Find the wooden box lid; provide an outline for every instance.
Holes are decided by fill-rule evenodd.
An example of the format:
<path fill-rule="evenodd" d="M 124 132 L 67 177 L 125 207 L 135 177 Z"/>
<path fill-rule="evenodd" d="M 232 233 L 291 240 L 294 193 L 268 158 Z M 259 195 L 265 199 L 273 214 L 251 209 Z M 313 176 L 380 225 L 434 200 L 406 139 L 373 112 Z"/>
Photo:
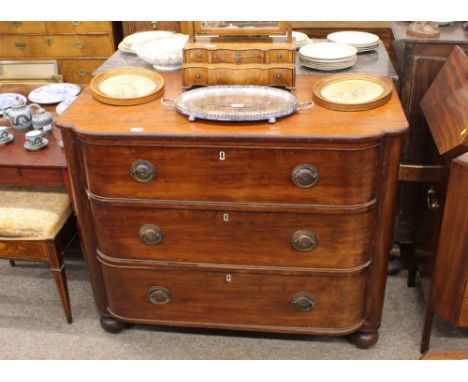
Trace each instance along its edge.
<path fill-rule="evenodd" d="M 468 151 L 468 59 L 464 50 L 456 46 L 429 89 L 421 101 L 421 107 L 430 129 L 432 135 L 440 154 L 448 154 L 451 156 L 457 156 Z"/>

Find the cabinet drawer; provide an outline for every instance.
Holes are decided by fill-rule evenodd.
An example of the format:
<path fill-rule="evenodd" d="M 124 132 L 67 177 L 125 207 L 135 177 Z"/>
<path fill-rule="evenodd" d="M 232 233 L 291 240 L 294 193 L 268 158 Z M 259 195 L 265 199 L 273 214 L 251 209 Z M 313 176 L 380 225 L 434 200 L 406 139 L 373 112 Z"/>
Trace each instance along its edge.
<path fill-rule="evenodd" d="M 26 33 L 45 33 L 46 31 L 44 22 L 14 21 L 0 21 L 0 33 L 19 33 L 17 34 Z"/>
<path fill-rule="evenodd" d="M 266 52 L 266 63 L 294 63 L 294 53 L 293 51 L 285 50 L 270 50 Z"/>
<path fill-rule="evenodd" d="M 232 328 L 260 330 L 309 332 L 330 330 L 331 333 L 353 331 L 360 327 L 363 317 L 365 295 L 366 271 L 356 274 L 336 276 L 305 276 L 232 272 L 228 270 L 222 272 L 208 271 L 202 268 L 181 271 L 176 269 L 124 267 L 103 262 L 102 267 L 108 302 L 108 308 L 111 313 L 127 320 L 176 325 Z"/>
<path fill-rule="evenodd" d="M 184 51 L 184 58 L 185 62 L 189 63 L 192 62 L 208 62 L 209 58 L 208 51 L 201 49 L 190 49 L 192 50 L 188 50 Z"/>
<path fill-rule="evenodd" d="M 128 35 L 133 33 L 145 31 L 158 30 L 172 31 L 179 32 L 179 21 L 136 21 L 128 22 L 124 21 L 124 34 Z"/>
<path fill-rule="evenodd" d="M 14 35 L 16 36 L 4 35 L 0 37 L 0 50 L 4 58 L 26 58 L 69 57 L 107 57 L 114 53 L 109 36 L 105 35 L 57 35 L 37 36 L 33 35 L 29 36 Z"/>
<path fill-rule="evenodd" d="M 372 201 L 374 196 L 379 148 L 375 146 L 357 149 L 301 149 L 217 147 L 138 146 L 132 145 L 125 146 L 94 144 L 87 143 L 83 145 L 86 174 L 89 189 L 93 194 L 104 197 L 223 202 L 244 202 L 335 205 L 355 205 Z"/>
<path fill-rule="evenodd" d="M 241 64 L 258 64 L 263 62 L 262 51 L 258 50 L 250 50 L 234 51 L 226 49 L 217 49 L 211 53 L 212 55 L 212 63 L 218 63 Z"/>
<path fill-rule="evenodd" d="M 91 22 L 89 21 L 62 21 L 58 22 L 46 22 L 47 29 L 48 33 L 73 33 L 96 32 L 111 32 L 112 30 L 110 22 L 104 21 Z"/>
<path fill-rule="evenodd" d="M 210 210 L 189 210 L 162 208 L 146 208 L 134 206 L 115 206 L 100 202 L 93 201 L 93 211 L 98 247 L 102 253 L 111 257 L 128 259 L 246 265 L 319 268 L 351 268 L 363 265 L 369 258 L 369 245 L 371 233 L 372 216 L 371 211 L 345 215 L 331 214 L 304 214 Z M 155 241 L 153 235 L 159 235 Z"/>
<path fill-rule="evenodd" d="M 92 73 L 105 61 L 103 60 L 78 60 L 59 60 L 59 71 L 62 75 L 65 82 L 69 82 L 73 83 L 84 84 L 89 83 L 93 77 Z"/>

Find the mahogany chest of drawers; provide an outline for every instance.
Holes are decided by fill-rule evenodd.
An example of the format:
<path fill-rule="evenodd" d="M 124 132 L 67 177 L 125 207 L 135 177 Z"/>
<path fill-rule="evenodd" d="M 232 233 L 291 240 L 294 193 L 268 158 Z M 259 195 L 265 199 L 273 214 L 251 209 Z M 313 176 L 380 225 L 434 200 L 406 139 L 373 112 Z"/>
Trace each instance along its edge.
<path fill-rule="evenodd" d="M 57 59 L 59 72 L 63 77 L 65 82 L 82 83 L 89 83 L 92 78 L 93 71 L 103 63 L 115 50 L 115 35 L 118 31 L 114 27 L 112 22 L 89 21 L 37 22 L 26 22 L 18 21 L 8 22 L 3 20 L 0 24 L 0 56 L 1 60 L 48 59 Z"/>
<path fill-rule="evenodd" d="M 126 323 L 139 323 L 293 333 L 347 335 L 359 347 L 370 347 L 377 341 L 382 311 L 402 134 L 406 131 L 407 124 L 397 96 L 380 108 L 360 113 L 335 112 L 316 106 L 311 111 L 301 111 L 275 123 L 243 124 L 192 122 L 172 110 L 167 110 L 157 101 L 144 105 L 117 108 L 96 102 L 87 88 L 58 121 L 63 134 L 83 248 L 89 267 L 97 306 L 103 328 L 114 333 L 122 330 Z M 182 90 L 181 73 L 165 73 L 166 97 L 176 97 Z M 316 76 L 299 75 L 296 92 L 300 99 L 308 99 Z"/>

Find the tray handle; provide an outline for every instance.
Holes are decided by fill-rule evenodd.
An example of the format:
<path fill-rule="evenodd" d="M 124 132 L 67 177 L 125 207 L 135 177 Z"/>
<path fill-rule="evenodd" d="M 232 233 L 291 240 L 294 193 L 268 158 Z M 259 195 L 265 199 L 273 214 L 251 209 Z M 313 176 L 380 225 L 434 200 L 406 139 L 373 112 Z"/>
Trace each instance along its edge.
<path fill-rule="evenodd" d="M 175 108 L 175 99 L 171 98 L 162 98 L 161 101 L 160 101 L 163 106 Z"/>
<path fill-rule="evenodd" d="M 314 106 L 314 102 L 312 100 L 304 102 L 300 103 L 299 103 L 296 109 L 297 110 L 306 110 L 310 109 Z"/>

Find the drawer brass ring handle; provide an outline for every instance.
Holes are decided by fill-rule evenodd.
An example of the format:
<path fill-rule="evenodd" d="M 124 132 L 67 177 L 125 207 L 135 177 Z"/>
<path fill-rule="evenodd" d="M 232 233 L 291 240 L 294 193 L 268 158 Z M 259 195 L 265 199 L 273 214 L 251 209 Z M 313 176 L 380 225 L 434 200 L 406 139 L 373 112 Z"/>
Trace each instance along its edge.
<path fill-rule="evenodd" d="M 77 71 L 78 75 L 82 77 L 84 77 L 90 74 L 89 73 L 88 71 L 84 69 L 81 69 Z"/>
<path fill-rule="evenodd" d="M 199 81 L 201 79 L 201 75 L 199 74 L 195 74 L 194 78 L 195 78 L 196 81 Z"/>
<path fill-rule="evenodd" d="M 165 288 L 160 286 L 152 286 L 148 291 L 148 295 L 149 299 L 153 304 L 162 305 L 169 303 L 171 300 L 171 295 L 169 291 Z"/>
<path fill-rule="evenodd" d="M 155 179 L 156 175 L 156 172 L 153 164 L 148 161 L 144 160 L 137 160 L 132 163 L 130 170 L 131 177 L 135 180 L 141 183 L 148 183 Z"/>
<path fill-rule="evenodd" d="M 277 54 L 276 57 L 278 59 L 282 59 L 283 57 L 283 55 L 281 54 Z"/>
<path fill-rule="evenodd" d="M 159 23 L 158 21 L 152 21 L 151 24 L 153 30 L 154 30 L 158 29 Z"/>
<path fill-rule="evenodd" d="M 162 243 L 163 239 L 163 235 L 161 229 L 158 227 L 154 225 L 150 224 L 144 224 L 139 230 L 138 235 L 140 240 L 144 243 L 148 245 L 156 245 Z"/>
<path fill-rule="evenodd" d="M 429 209 L 432 210 L 437 210 L 440 206 L 436 196 L 436 192 L 432 186 L 431 186 L 429 190 L 427 192 L 427 204 Z"/>
<path fill-rule="evenodd" d="M 81 21 L 73 21 L 71 22 L 73 26 L 80 26 L 81 25 Z"/>
<path fill-rule="evenodd" d="M 275 75 L 275 79 L 278 81 L 281 80 L 282 76 L 280 73 L 278 73 Z"/>
<path fill-rule="evenodd" d="M 83 49 L 85 47 L 85 43 L 82 41 L 75 41 L 73 44 L 74 48 L 81 49 Z"/>
<path fill-rule="evenodd" d="M 316 302 L 315 298 L 311 295 L 307 293 L 303 292 L 300 292 L 293 296 L 293 298 L 291 302 L 293 309 L 299 312 L 308 312 L 313 310 L 316 306 Z"/>
<path fill-rule="evenodd" d="M 305 230 L 297 230 L 292 236 L 291 242 L 294 249 L 298 251 L 305 252 L 311 251 L 317 247 L 318 241 L 316 235 L 312 232 Z"/>
<path fill-rule="evenodd" d="M 309 188 L 313 186 L 318 183 L 319 179 L 319 173 L 317 169 L 313 166 L 309 164 L 302 164 L 295 167 L 292 172 L 291 177 L 292 183 L 301 188 Z"/>
<path fill-rule="evenodd" d="M 15 27 L 17 28 L 21 26 L 22 24 L 22 22 L 20 21 L 12 21 L 11 24 Z"/>
<path fill-rule="evenodd" d="M 27 46 L 27 44 L 22 42 L 16 42 L 15 44 L 15 48 L 22 50 L 23 49 Z"/>

